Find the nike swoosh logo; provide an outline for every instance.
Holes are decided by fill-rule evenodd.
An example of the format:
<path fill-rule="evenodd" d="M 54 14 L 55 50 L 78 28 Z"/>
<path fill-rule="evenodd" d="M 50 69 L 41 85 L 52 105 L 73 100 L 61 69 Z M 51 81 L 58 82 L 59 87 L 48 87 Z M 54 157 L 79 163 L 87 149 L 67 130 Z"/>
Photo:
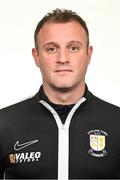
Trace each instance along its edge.
<path fill-rule="evenodd" d="M 38 140 L 33 140 L 35 141 L 31 141 L 21 144 L 20 145 L 19 141 L 16 142 L 14 146 L 14 150 L 18 151 L 26 147 L 38 142 Z"/>

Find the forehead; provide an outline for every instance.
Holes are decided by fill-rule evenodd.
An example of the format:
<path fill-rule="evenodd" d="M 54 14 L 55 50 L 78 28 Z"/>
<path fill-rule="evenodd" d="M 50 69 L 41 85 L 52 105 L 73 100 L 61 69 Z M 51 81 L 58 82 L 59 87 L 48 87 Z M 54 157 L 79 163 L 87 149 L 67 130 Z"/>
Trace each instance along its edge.
<path fill-rule="evenodd" d="M 48 22 L 44 24 L 42 28 L 40 30 L 38 34 L 38 44 L 39 42 L 42 43 L 48 42 L 50 41 L 54 41 L 59 43 L 73 40 L 75 41 L 79 41 L 78 40 L 83 42 L 87 42 L 87 35 L 84 29 L 78 22 L 72 21 L 71 22 L 63 23 L 48 23 Z"/>

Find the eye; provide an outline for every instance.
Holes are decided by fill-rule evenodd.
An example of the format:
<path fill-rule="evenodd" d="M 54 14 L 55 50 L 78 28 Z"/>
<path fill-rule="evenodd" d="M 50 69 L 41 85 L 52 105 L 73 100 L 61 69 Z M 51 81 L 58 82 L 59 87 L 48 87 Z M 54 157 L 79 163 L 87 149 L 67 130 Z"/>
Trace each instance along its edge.
<path fill-rule="evenodd" d="M 80 49 L 80 47 L 76 46 L 70 46 L 69 49 L 70 52 L 75 53 L 79 51 Z"/>
<path fill-rule="evenodd" d="M 51 54 L 54 53 L 56 53 L 57 49 L 56 47 L 47 47 L 47 52 Z"/>

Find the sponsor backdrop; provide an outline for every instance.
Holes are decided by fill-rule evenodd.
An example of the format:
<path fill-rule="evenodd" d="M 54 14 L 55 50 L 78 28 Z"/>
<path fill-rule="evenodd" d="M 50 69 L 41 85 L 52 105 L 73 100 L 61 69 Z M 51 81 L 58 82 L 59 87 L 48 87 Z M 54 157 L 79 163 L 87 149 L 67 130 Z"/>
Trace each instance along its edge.
<path fill-rule="evenodd" d="M 33 37 L 35 28 L 38 22 L 43 16 L 44 14 L 53 9 L 58 8 L 64 8 L 71 9 L 75 11 L 85 19 L 89 28 L 90 32 L 90 42 L 94 49 L 91 63 L 88 70 L 86 81 L 88 85 L 90 90 L 95 94 L 101 98 L 105 100 L 120 106 L 120 48 L 119 44 L 120 40 L 120 21 L 119 19 L 120 13 L 119 9 L 120 5 L 120 0 L 50 0 L 43 0 L 45 1 L 37 0 L 0 0 L 0 108 L 7 106 L 23 99 L 36 93 L 39 87 L 42 82 L 41 76 L 38 69 L 35 65 L 31 54 L 31 50 L 34 45 Z M 91 142 L 96 136 L 91 137 Z M 104 137 L 102 140 L 104 145 Z"/>

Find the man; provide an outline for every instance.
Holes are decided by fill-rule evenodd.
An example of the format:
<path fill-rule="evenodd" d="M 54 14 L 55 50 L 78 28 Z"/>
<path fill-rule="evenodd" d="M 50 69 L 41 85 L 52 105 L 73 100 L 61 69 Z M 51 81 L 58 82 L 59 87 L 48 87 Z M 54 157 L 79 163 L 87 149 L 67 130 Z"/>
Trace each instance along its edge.
<path fill-rule="evenodd" d="M 1 110 L 0 113 L 0 168 L 0 174 L 3 179 L 3 173 L 6 179 L 75 179 L 115 179 L 120 178 L 120 146 L 119 142 L 120 132 L 120 108 L 103 101 L 96 97 L 89 91 L 85 82 L 85 76 L 88 65 L 89 65 L 92 53 L 92 48 L 89 44 L 89 33 L 86 24 L 82 18 L 72 11 L 56 9 L 51 13 L 49 13 L 39 22 L 35 31 L 35 48 L 33 48 L 32 52 L 36 65 L 39 67 L 42 74 L 43 82 L 38 93 L 33 97 L 24 101 Z"/>

